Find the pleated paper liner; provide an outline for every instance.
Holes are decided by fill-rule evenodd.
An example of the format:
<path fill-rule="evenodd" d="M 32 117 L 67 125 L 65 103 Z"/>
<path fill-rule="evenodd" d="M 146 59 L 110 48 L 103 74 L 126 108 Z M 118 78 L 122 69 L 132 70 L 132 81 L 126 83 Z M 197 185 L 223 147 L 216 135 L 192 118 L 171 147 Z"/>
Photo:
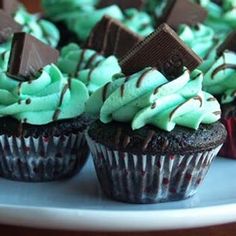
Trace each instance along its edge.
<path fill-rule="evenodd" d="M 193 154 L 179 155 L 137 155 L 130 153 L 111 150 L 104 146 L 94 141 L 87 135 L 87 140 L 92 154 L 97 175 L 102 189 L 107 196 L 115 200 L 133 203 L 152 203 L 181 200 L 188 198 L 194 195 L 199 185 L 203 180 L 208 171 L 213 159 L 216 156 L 222 145 L 210 150 Z"/>
<path fill-rule="evenodd" d="M 84 132 L 79 132 L 76 134 L 46 137 L 40 136 L 36 138 L 34 137 L 16 137 L 4 135 L 0 135 L 0 176 L 6 178 L 14 180 L 34 182 L 51 181 L 61 179 L 72 176 L 82 168 L 88 157 L 89 150 L 85 139 Z"/>

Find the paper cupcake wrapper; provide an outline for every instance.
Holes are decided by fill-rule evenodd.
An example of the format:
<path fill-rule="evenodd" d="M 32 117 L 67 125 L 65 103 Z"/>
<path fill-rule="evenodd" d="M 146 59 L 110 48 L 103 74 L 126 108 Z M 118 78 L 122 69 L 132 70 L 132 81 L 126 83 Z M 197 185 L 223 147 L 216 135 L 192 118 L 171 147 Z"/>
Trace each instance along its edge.
<path fill-rule="evenodd" d="M 86 161 L 88 156 L 88 147 L 85 138 L 84 133 L 81 133 L 69 135 L 45 137 L 41 136 L 36 138 L 31 136 L 27 137 L 17 137 L 4 135 L 0 135 L 0 176 L 3 177 L 15 180 L 33 182 L 57 180 L 63 178 L 71 176 L 80 170 Z"/>
<path fill-rule="evenodd" d="M 227 131 L 227 137 L 225 142 L 222 148 L 221 149 L 219 154 L 220 156 L 232 159 L 236 159 L 236 118 L 234 117 L 229 117 L 231 118 L 223 119 L 222 117 L 221 121 L 224 125 Z"/>
<path fill-rule="evenodd" d="M 185 199 L 195 194 L 197 188 L 204 178 L 208 170 L 213 159 L 217 154 L 221 147 L 221 145 L 209 151 L 192 154 L 182 155 L 160 155 L 135 155 L 130 153 L 111 150 L 104 146 L 95 142 L 87 135 L 87 141 L 92 154 L 97 175 L 102 189 L 107 196 L 115 200 L 133 203 L 148 203 L 172 201 Z"/>

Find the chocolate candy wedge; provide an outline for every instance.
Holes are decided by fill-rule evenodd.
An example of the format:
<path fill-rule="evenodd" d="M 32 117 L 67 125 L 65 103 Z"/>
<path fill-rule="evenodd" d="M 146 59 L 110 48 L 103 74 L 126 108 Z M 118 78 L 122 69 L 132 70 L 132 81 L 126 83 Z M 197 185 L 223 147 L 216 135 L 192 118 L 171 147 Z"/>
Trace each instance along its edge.
<path fill-rule="evenodd" d="M 30 80 L 33 75 L 39 70 L 45 66 L 51 63 L 55 63 L 59 57 L 59 53 L 58 51 L 43 43 L 34 37 L 28 34 L 24 33 L 15 33 L 13 38 L 12 45 L 9 62 L 8 67 L 8 72 L 7 70 L 8 75 L 22 81 Z"/>
<path fill-rule="evenodd" d="M 99 5 L 98 3 L 97 8 L 102 8 L 112 5 L 117 5 L 123 10 L 130 8 L 135 8 L 139 10 L 143 8 L 144 6 L 145 0 L 100 0 Z"/>
<path fill-rule="evenodd" d="M 2 10 L 0 10 L 0 43 L 2 43 L 9 39 L 11 35 L 16 32 L 20 32 L 22 28 L 22 26 L 16 22 L 13 18 Z"/>
<path fill-rule="evenodd" d="M 202 59 L 195 54 L 191 49 L 187 47 L 184 43 L 172 29 L 166 24 L 162 24 L 158 29 L 151 34 L 127 53 L 127 54 L 120 62 L 121 67 L 124 74 L 128 76 L 141 70 L 146 67 L 155 67 L 166 76 L 170 79 L 175 78 L 181 74 L 184 66 L 192 71 L 196 68 L 202 63 Z"/>
<path fill-rule="evenodd" d="M 17 9 L 19 5 L 19 2 L 16 0 L 0 0 L 0 9 L 1 9 L 6 12 L 6 13 L 10 15 L 16 12 Z"/>
<path fill-rule="evenodd" d="M 217 50 L 217 53 L 219 56 L 223 54 L 222 53 L 226 50 L 232 51 L 236 52 L 236 31 L 232 31 L 234 32 L 231 32 L 225 40 L 219 47 Z"/>
<path fill-rule="evenodd" d="M 202 22 L 207 18 L 208 12 L 203 8 L 199 5 L 190 1 L 191 0 L 169 0 L 163 14 L 163 16 L 161 20 L 162 23 L 166 23 L 171 27 L 176 30 L 180 24 L 186 24 L 192 26 L 197 25 L 197 24 Z"/>
<path fill-rule="evenodd" d="M 106 56 L 114 55 L 118 58 L 122 58 L 126 53 L 138 43 L 144 39 L 131 31 L 123 25 L 118 21 L 108 16 L 104 16 L 101 21 L 97 23 L 90 35 L 87 42 L 86 47 L 94 50 Z"/>

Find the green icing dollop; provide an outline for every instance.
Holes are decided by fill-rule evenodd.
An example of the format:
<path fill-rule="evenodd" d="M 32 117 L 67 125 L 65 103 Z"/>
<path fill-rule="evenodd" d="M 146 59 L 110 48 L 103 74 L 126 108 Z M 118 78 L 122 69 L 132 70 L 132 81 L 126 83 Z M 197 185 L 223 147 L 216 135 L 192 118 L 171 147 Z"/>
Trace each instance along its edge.
<path fill-rule="evenodd" d="M 208 55 L 210 50 L 216 45 L 217 41 L 215 37 L 215 33 L 213 29 L 210 27 L 206 26 L 202 24 L 199 24 L 195 27 L 191 27 L 187 25 L 180 25 L 178 30 L 178 34 L 181 39 L 195 52 L 201 57 L 203 58 L 207 55 Z"/>
<path fill-rule="evenodd" d="M 72 43 L 62 48 L 59 59 L 57 64 L 61 71 L 69 77 L 75 78 L 81 81 L 85 84 L 88 89 L 90 93 L 92 93 L 104 85 L 108 82 L 112 80 L 112 76 L 117 73 L 122 72 L 117 59 L 114 55 L 106 58 L 99 54 L 95 51 L 90 49 L 82 49 L 77 45 Z"/>
<path fill-rule="evenodd" d="M 65 77 L 55 65 L 52 64 L 45 67 L 29 82 L 20 82 L 10 78 L 4 72 L 0 73 L 0 117 L 9 116 L 13 117 L 18 120 L 28 124 L 39 125 L 46 124 L 54 121 L 59 120 L 77 117 L 84 112 L 85 103 L 89 96 L 86 87 L 82 82 L 73 79 L 69 80 Z"/>
<path fill-rule="evenodd" d="M 0 44 L 0 72 L 2 71 L 6 71 L 10 55 L 11 42 L 10 40 L 4 43 Z"/>
<path fill-rule="evenodd" d="M 220 1 L 223 3 L 220 5 L 211 0 L 200 0 L 202 1 L 198 1 L 208 12 L 208 18 L 206 22 L 209 26 L 210 26 L 216 31 L 218 35 L 222 35 L 222 37 L 223 37 L 232 30 L 236 28 L 236 0 L 228 0 Z"/>
<path fill-rule="evenodd" d="M 43 0 L 42 5 L 46 13 L 52 20 L 57 21 L 63 21 L 67 26 L 70 30 L 76 33 L 80 40 L 85 41 L 89 35 L 91 31 L 98 21 L 101 20 L 104 15 L 108 15 L 120 21 L 133 31 L 137 33 L 142 36 L 146 36 L 150 34 L 153 30 L 151 18 L 147 13 L 133 9 L 128 9 L 123 12 L 117 5 L 113 5 L 100 9 L 96 9 L 96 3 L 99 1 L 89 1 L 85 4 L 82 3 L 87 1 L 81 1 L 81 3 L 77 0 L 71 1 L 72 0 L 66 1 L 61 0 L 61 1 L 49 0 Z"/>
<path fill-rule="evenodd" d="M 39 15 L 35 14 L 30 14 L 25 8 L 21 6 L 17 11 L 14 17 L 15 21 L 22 25 L 23 27 L 23 31 L 32 35 L 38 39 L 49 45 L 53 47 L 56 47 L 59 41 L 60 35 L 58 30 L 54 24 L 46 20 L 42 19 L 40 19 Z"/>
<path fill-rule="evenodd" d="M 221 96 L 221 103 L 229 103 L 235 100 L 236 96 L 236 53 L 229 51 L 225 51 L 222 56 L 216 59 L 204 76 L 203 85 L 204 90 L 205 90 L 215 95 L 217 95 Z"/>
<path fill-rule="evenodd" d="M 188 70 L 185 70 L 181 76 L 172 81 L 168 81 L 166 77 L 158 71 L 152 68 L 147 68 L 142 71 L 135 74 L 129 77 L 119 76 L 114 81 L 107 84 L 95 92 L 86 103 L 86 111 L 94 115 L 98 115 L 103 123 L 107 123 L 113 120 L 121 122 L 131 122 L 132 129 L 138 129 L 148 124 L 153 125 L 163 130 L 170 131 L 174 129 L 175 125 L 179 125 L 195 129 L 199 127 L 200 123 L 209 124 L 213 123 L 220 119 L 221 112 L 219 103 L 213 96 L 206 92 L 202 92 L 202 84 L 203 76 L 201 72 L 196 69 L 191 76 Z"/>

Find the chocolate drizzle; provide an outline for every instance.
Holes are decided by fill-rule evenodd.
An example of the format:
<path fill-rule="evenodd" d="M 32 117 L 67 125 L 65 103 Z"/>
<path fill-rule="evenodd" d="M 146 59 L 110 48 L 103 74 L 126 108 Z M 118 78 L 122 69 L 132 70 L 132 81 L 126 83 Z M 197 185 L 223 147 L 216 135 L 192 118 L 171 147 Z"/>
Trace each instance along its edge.
<path fill-rule="evenodd" d="M 79 60 L 77 64 L 76 70 L 74 75 L 76 76 L 76 75 L 80 69 L 83 61 L 84 59 L 85 54 L 87 49 L 83 49 L 80 56 Z"/>
<path fill-rule="evenodd" d="M 136 84 L 136 87 L 139 88 L 140 88 L 143 81 L 146 75 L 154 69 L 152 68 L 151 68 L 147 70 L 143 72 L 143 73 L 138 80 Z"/>
<path fill-rule="evenodd" d="M 221 111 L 216 111 L 212 113 L 217 116 L 220 115 L 221 115 Z"/>
<path fill-rule="evenodd" d="M 98 55 L 99 54 L 95 52 L 90 58 L 86 64 L 84 68 L 86 69 L 91 67 L 91 66 L 96 59 Z"/>
<path fill-rule="evenodd" d="M 131 77 L 127 76 L 124 81 L 125 82 L 121 85 L 120 89 L 121 97 L 125 96 L 124 95 L 125 88 L 125 84 L 129 79 Z"/>
<path fill-rule="evenodd" d="M 225 63 L 219 66 L 213 71 L 211 75 L 211 79 L 215 79 L 214 78 L 216 75 L 217 74 L 221 71 L 228 69 L 236 70 L 236 64 L 229 64 Z"/>
<path fill-rule="evenodd" d="M 217 101 L 216 100 L 216 98 L 212 97 L 211 97 L 206 100 L 209 102 Z"/>
<path fill-rule="evenodd" d="M 62 111 L 58 108 L 57 108 L 54 113 L 53 116 L 52 120 L 55 122 L 56 121 L 57 121 L 61 112 Z"/>
<path fill-rule="evenodd" d="M 28 99 L 27 98 L 25 102 L 28 106 L 31 102 L 31 99 L 29 98 Z"/>
<path fill-rule="evenodd" d="M 102 100 L 104 103 L 106 99 L 107 91 L 108 87 L 111 82 L 109 82 L 103 87 L 102 96 Z"/>
<path fill-rule="evenodd" d="M 200 107 L 202 107 L 203 103 L 203 101 L 201 97 L 200 96 L 196 96 L 192 99 L 197 100 L 200 102 Z"/>

